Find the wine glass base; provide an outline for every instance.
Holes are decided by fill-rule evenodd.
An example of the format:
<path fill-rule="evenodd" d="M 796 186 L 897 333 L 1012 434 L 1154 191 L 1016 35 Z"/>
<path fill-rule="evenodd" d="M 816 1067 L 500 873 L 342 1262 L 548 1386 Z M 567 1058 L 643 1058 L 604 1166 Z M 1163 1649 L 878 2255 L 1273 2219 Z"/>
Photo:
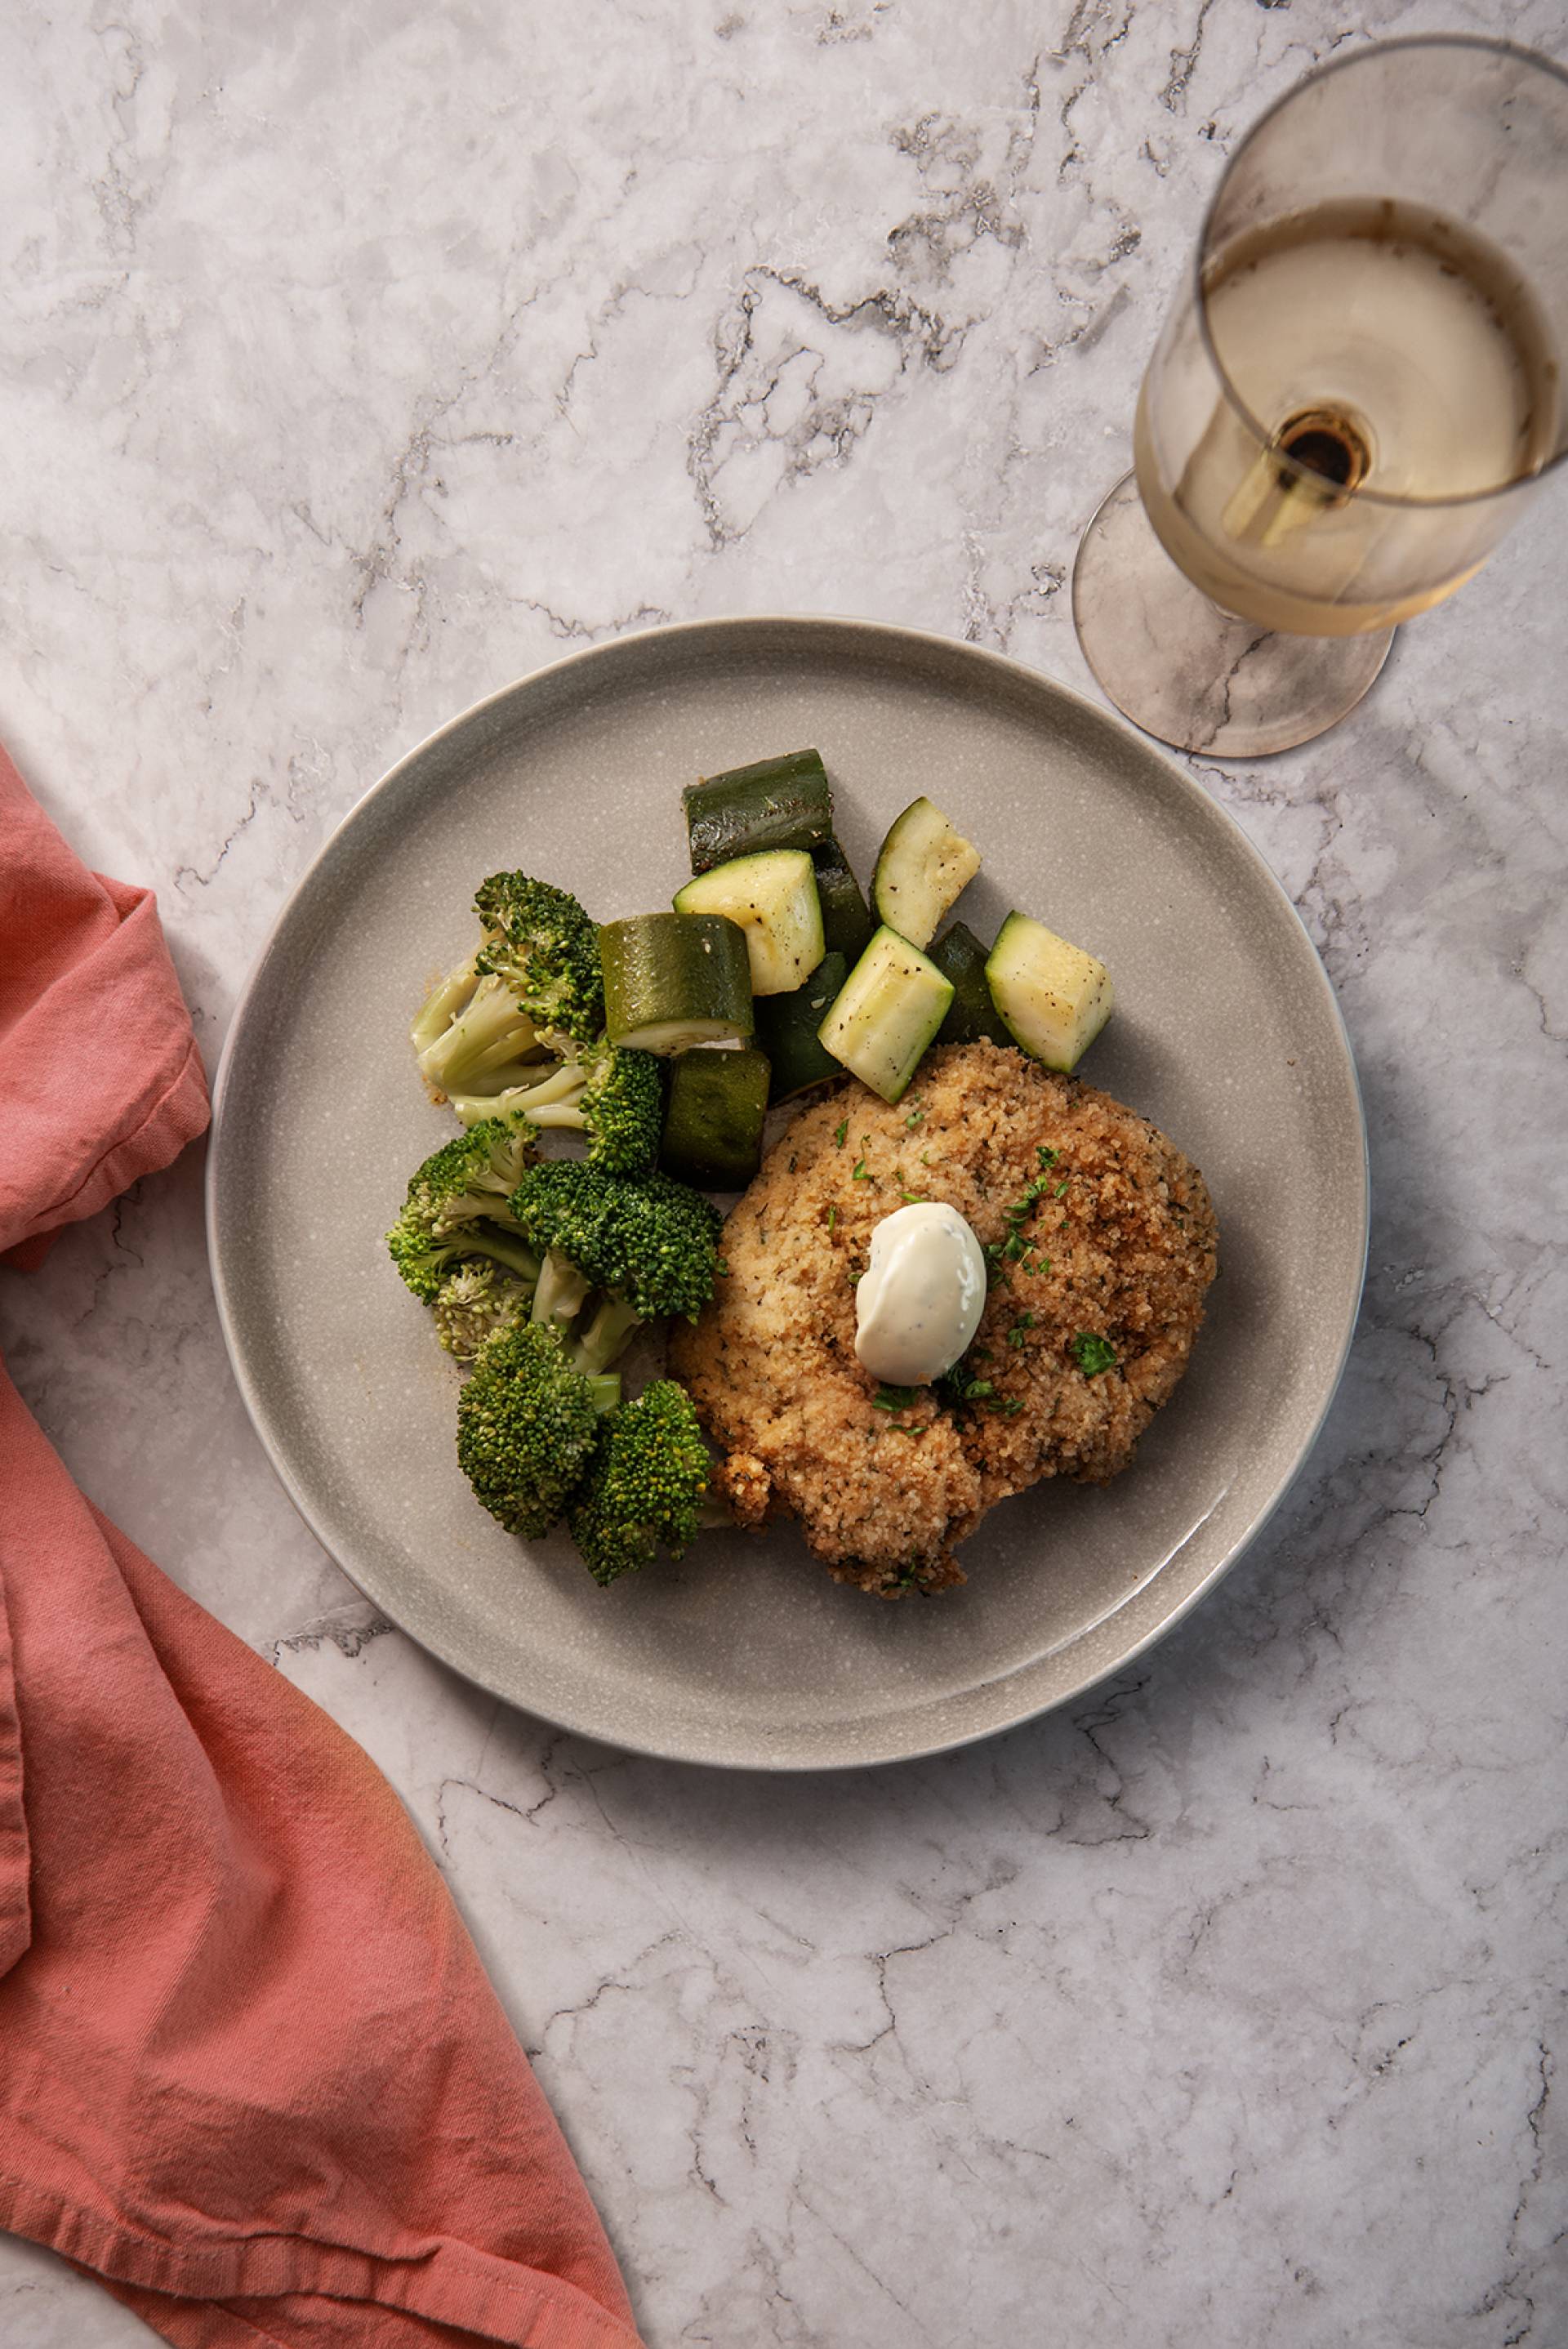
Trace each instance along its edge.
<path fill-rule="evenodd" d="M 1233 759 L 1268 755 L 1309 740 L 1335 725 L 1364 698 L 1384 665 L 1396 631 L 1337 637 L 1275 634 L 1221 611 L 1171 561 L 1149 522 L 1130 471 L 1103 501 L 1079 543 L 1072 582 L 1073 614 L 1080 646 L 1098 681 L 1113 704 L 1140 729 L 1179 749 Z"/>

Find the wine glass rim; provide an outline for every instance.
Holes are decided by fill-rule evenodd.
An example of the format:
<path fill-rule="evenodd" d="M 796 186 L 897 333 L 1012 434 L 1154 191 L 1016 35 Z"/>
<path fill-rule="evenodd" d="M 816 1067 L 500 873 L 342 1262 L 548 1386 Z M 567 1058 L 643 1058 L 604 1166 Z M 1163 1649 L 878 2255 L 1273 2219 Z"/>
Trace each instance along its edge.
<path fill-rule="evenodd" d="M 1411 49 L 1468 49 L 1516 59 L 1568 86 L 1568 71 L 1546 56 L 1522 45 L 1480 35 L 1439 33 L 1405 36 L 1375 43 L 1318 65 L 1280 95 L 1252 122 L 1230 158 L 1203 214 L 1192 261 L 1195 310 L 1200 336 L 1222 394 L 1247 429 L 1265 450 L 1271 436 L 1243 401 L 1218 352 L 1211 329 L 1203 278 L 1212 227 L 1233 171 L 1259 134 L 1308 88 L 1377 56 Z M 1567 440 L 1541 466 L 1484 488 L 1447 496 L 1416 497 L 1359 486 L 1339 493 L 1349 501 L 1408 511 L 1477 505 L 1546 479 L 1568 455 Z M 1282 450 L 1274 451 L 1275 460 L 1305 481 L 1316 482 L 1323 478 Z"/>

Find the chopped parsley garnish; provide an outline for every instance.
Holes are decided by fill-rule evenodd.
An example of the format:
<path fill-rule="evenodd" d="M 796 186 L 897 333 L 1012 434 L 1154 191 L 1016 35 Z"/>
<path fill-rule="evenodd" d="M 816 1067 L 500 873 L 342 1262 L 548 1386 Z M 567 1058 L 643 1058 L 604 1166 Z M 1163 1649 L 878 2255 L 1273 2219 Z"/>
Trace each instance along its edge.
<path fill-rule="evenodd" d="M 1006 1415 L 1016 1415 L 1023 1408 L 1022 1399 L 1017 1396 L 998 1399 L 989 1407 Z"/>
<path fill-rule="evenodd" d="M 1026 1342 L 1026 1332 L 1035 1326 L 1035 1315 L 1026 1311 L 1006 1332 L 1006 1342 L 1013 1348 L 1022 1348 Z"/>
<path fill-rule="evenodd" d="M 879 1385 L 872 1398 L 872 1409 L 890 1413 L 907 1409 L 917 1401 L 918 1390 L 912 1387 L 901 1387 L 883 1383 Z"/>
<path fill-rule="evenodd" d="M 915 1107 L 908 1115 L 905 1120 L 906 1126 L 910 1128 L 915 1127 L 923 1121 L 924 1112 L 923 1108 Z"/>
<path fill-rule="evenodd" d="M 836 1204 L 830 1206 L 827 1227 L 830 1233 L 835 1229 L 838 1216 L 838 1211 Z"/>
<path fill-rule="evenodd" d="M 1042 1145 L 1037 1145 L 1037 1153 L 1042 1170 L 1048 1170 L 1054 1165 L 1059 1155 L 1059 1152 L 1053 1148 Z"/>
<path fill-rule="evenodd" d="M 982 1346 L 972 1348 L 935 1381 L 937 1398 L 944 1407 L 957 1413 L 985 1403 L 995 1392 L 994 1381 L 976 1375 L 974 1366 L 982 1361 L 989 1360 L 989 1350 Z"/>
<path fill-rule="evenodd" d="M 1075 1334 L 1069 1344 L 1069 1350 L 1085 1377 L 1093 1377 L 1117 1365 L 1119 1359 L 1114 1350 L 1103 1336 L 1081 1331 Z"/>
<path fill-rule="evenodd" d="M 1022 1253 L 1021 1230 L 1038 1200 L 1049 1188 L 1047 1176 L 1044 1173 L 1032 1180 L 1026 1187 L 1021 1196 L 1005 1210 L 1006 1218 L 1012 1229 L 1012 1238 L 1008 1244 L 1010 1250 L 1017 1243 L 1016 1253 Z"/>
<path fill-rule="evenodd" d="M 847 1117 L 840 1123 L 835 1131 L 834 1139 L 836 1147 L 842 1147 L 847 1134 L 848 1122 Z"/>
<path fill-rule="evenodd" d="M 867 1173 L 865 1161 L 863 1157 L 858 1160 L 852 1171 L 851 1180 L 872 1179 Z"/>
<path fill-rule="evenodd" d="M 1053 1195 L 1058 1199 L 1065 1194 L 1068 1187 L 1068 1178 L 1065 1178 L 1057 1185 Z"/>
<path fill-rule="evenodd" d="M 926 1195 L 916 1194 L 907 1190 L 901 1190 L 899 1195 L 903 1201 L 910 1203 L 923 1203 Z"/>

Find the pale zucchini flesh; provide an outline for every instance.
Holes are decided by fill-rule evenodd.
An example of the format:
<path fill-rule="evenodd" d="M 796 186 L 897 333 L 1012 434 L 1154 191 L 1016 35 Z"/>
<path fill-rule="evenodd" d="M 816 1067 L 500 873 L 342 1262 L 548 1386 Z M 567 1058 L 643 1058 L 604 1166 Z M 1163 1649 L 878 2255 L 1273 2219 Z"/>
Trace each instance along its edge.
<path fill-rule="evenodd" d="M 710 867 L 684 885 L 673 900 L 677 913 L 724 916 L 743 932 L 748 952 L 753 996 L 758 997 L 792 991 L 803 984 L 822 958 L 825 950 L 821 913 L 811 854 L 804 849 L 763 851 Z"/>
<path fill-rule="evenodd" d="M 953 984 L 919 949 L 886 925 L 878 930 L 852 969 L 818 1032 L 822 1045 L 846 1068 L 890 1104 L 901 1098 L 953 1000 Z"/>
<path fill-rule="evenodd" d="M 995 1007 L 1016 1043 L 1058 1074 L 1070 1072 L 1108 1020 L 1114 1007 L 1114 988 L 1104 964 L 1032 918 L 1014 911 L 1004 923 L 985 969 Z"/>
<path fill-rule="evenodd" d="M 903 811 L 892 825 L 879 853 L 872 883 L 873 909 L 880 921 L 922 949 L 930 943 L 947 911 L 981 867 L 981 854 L 923 795 Z"/>

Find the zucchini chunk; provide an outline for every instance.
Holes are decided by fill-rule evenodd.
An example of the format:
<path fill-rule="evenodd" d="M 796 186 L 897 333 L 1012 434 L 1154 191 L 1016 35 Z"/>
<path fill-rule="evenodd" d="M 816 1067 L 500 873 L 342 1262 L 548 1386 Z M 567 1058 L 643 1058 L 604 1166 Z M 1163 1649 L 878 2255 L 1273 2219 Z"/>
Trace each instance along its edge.
<path fill-rule="evenodd" d="M 803 987 L 790 993 L 760 998 L 755 1006 L 758 1042 L 771 1062 L 771 1102 L 776 1103 L 825 1080 L 841 1075 L 841 1064 L 820 1042 L 818 1030 L 848 977 L 850 963 L 844 953 L 830 951 Z"/>
<path fill-rule="evenodd" d="M 1114 1007 L 1114 989 L 1105 965 L 1030 917 L 1013 911 L 1003 925 L 985 968 L 992 999 L 1013 1038 L 1023 1049 L 1056 1072 L 1069 1073 L 1108 1020 Z"/>
<path fill-rule="evenodd" d="M 763 1051 L 748 1047 L 738 1050 L 694 1050 L 674 1060 L 658 1164 L 665 1172 L 701 1188 L 743 1189 L 758 1170 L 769 1089 L 769 1063 Z"/>
<path fill-rule="evenodd" d="M 929 944 L 944 915 L 980 868 L 981 854 L 923 795 L 899 814 L 882 844 L 873 875 L 872 902 L 877 919 L 921 948 Z"/>
<path fill-rule="evenodd" d="M 869 942 L 874 927 L 860 886 L 836 835 L 812 848 L 811 854 L 821 908 L 826 951 L 841 954 L 852 965 Z"/>
<path fill-rule="evenodd" d="M 820 752 L 807 750 L 706 778 L 682 791 L 693 874 L 746 854 L 779 848 L 811 848 L 831 837 L 832 796 Z"/>
<path fill-rule="evenodd" d="M 953 999 L 954 984 L 909 941 L 885 925 L 878 929 L 832 1005 L 820 1032 L 821 1041 L 835 1058 L 890 1104 L 902 1097 L 927 1046 L 932 1042 Z"/>
<path fill-rule="evenodd" d="M 755 1032 L 746 937 L 736 925 L 717 916 L 659 912 L 600 925 L 599 940 L 605 996 L 607 1034 L 613 1043 L 669 1055 L 705 1042 L 744 1042 Z"/>
<path fill-rule="evenodd" d="M 985 975 L 988 950 L 963 922 L 954 922 L 929 949 L 930 959 L 953 982 L 955 995 L 936 1038 L 940 1044 L 964 1044 L 985 1039 L 1009 1049 L 1015 1041 L 994 1005 Z"/>
<path fill-rule="evenodd" d="M 824 957 L 821 911 L 810 854 L 803 849 L 784 849 L 748 855 L 716 865 L 686 884 L 673 900 L 678 915 L 721 915 L 743 930 L 749 956 L 752 992 L 756 997 L 791 991 L 800 986 Z"/>

